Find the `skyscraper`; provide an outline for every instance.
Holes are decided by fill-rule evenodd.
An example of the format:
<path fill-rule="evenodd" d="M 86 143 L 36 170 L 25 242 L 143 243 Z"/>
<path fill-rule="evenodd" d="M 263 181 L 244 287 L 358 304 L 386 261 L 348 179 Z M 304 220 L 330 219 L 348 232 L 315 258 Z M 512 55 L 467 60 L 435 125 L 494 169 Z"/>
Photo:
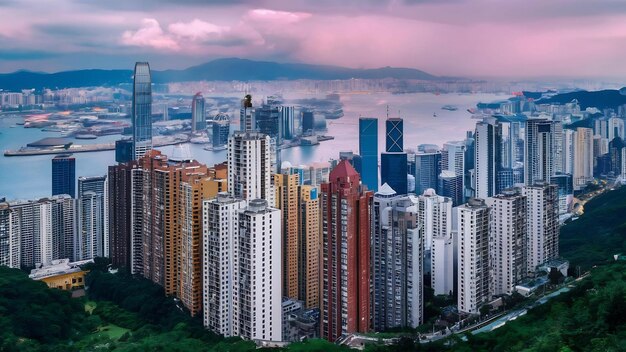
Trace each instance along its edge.
<path fill-rule="evenodd" d="M 418 151 L 415 155 L 415 173 L 414 173 L 416 185 L 415 189 L 415 193 L 419 195 L 430 188 L 437 190 L 438 186 L 438 178 L 441 173 L 441 151 Z"/>
<path fill-rule="evenodd" d="M 292 106 L 279 106 L 279 112 L 280 116 L 279 120 L 281 121 L 282 138 L 289 140 L 295 138 L 295 133 L 294 114 L 295 108 Z"/>
<path fill-rule="evenodd" d="M 252 96 L 248 93 L 241 102 L 240 117 L 240 132 L 249 132 L 256 131 L 257 126 L 256 123 L 254 110 L 252 104 Z"/>
<path fill-rule="evenodd" d="M 419 221 L 417 198 L 399 195 L 385 182 L 373 197 L 372 222 L 373 226 L 372 231 L 371 265 L 372 269 L 372 312 L 373 330 L 382 331 L 398 327 L 417 327 L 423 321 L 423 243 L 422 228 Z"/>
<path fill-rule="evenodd" d="M 573 166 L 574 167 L 573 174 L 573 182 L 574 190 L 580 190 L 586 187 L 587 183 L 593 180 L 593 168 L 594 164 L 593 149 L 593 137 L 592 130 L 589 128 L 578 127 L 574 133 L 574 140 L 573 145 L 574 151 L 573 155 L 574 159 Z"/>
<path fill-rule="evenodd" d="M 207 278 L 203 282 L 203 302 L 204 326 L 216 333 L 228 337 L 233 335 L 233 323 L 234 313 L 233 309 L 234 269 L 235 264 L 234 259 L 235 247 L 238 243 L 234 240 L 238 237 L 239 225 L 239 211 L 246 207 L 247 201 L 230 197 L 226 194 L 219 194 L 215 199 L 203 201 L 203 221 L 206 225 L 203 229 L 203 275 Z"/>
<path fill-rule="evenodd" d="M 148 62 L 137 62 L 135 65 L 133 91 L 132 114 L 132 121 L 134 158 L 135 160 L 141 157 L 148 151 L 152 149 L 152 93 L 150 68 Z"/>
<path fill-rule="evenodd" d="M 125 163 L 130 161 L 134 159 L 133 140 L 131 139 L 123 139 L 115 141 L 115 161 L 119 163 Z"/>
<path fill-rule="evenodd" d="M 234 245 L 233 268 L 233 282 L 234 286 L 232 298 L 233 304 L 233 335 L 248 339 L 272 341 L 282 341 L 282 314 L 281 291 L 276 288 L 281 286 L 281 215 L 279 210 L 268 206 L 268 201 L 261 199 L 250 200 L 247 207 L 239 211 L 238 223 L 239 231 Z"/>
<path fill-rule="evenodd" d="M 299 281 L 299 299 L 304 302 L 305 307 L 310 308 L 318 308 L 320 305 L 320 273 L 321 269 L 320 260 L 320 228 L 319 187 L 308 185 L 301 185 L 299 188 L 299 229 L 298 233 L 299 249 L 298 277 Z"/>
<path fill-rule="evenodd" d="M 403 120 L 400 118 L 391 118 L 386 120 L 386 152 L 381 154 L 381 183 L 386 183 L 399 194 L 408 194 L 407 176 L 408 172 L 407 163 L 407 154 L 403 150 Z"/>
<path fill-rule="evenodd" d="M 554 172 L 554 157 L 553 142 L 554 122 L 546 119 L 537 118 L 527 119 L 525 131 L 526 135 L 525 143 L 525 154 L 524 156 L 525 170 L 524 184 L 528 185 L 532 185 L 539 181 L 548 181 Z"/>
<path fill-rule="evenodd" d="M 20 240 L 19 233 L 16 228 L 18 224 L 12 217 L 10 204 L 2 198 L 0 202 L 0 266 L 6 266 L 12 268 L 20 268 L 20 261 L 21 257 L 20 252 Z"/>
<path fill-rule="evenodd" d="M 448 295 L 453 289 L 453 262 L 452 223 L 452 201 L 450 198 L 437 195 L 433 189 L 428 189 L 423 194 L 418 197 L 419 201 L 419 221 L 423 229 L 425 256 L 425 261 L 430 262 L 431 286 L 434 290 L 436 295 Z"/>
<path fill-rule="evenodd" d="M 76 195 L 75 189 L 76 187 L 75 164 L 75 158 L 71 156 L 71 154 L 56 155 L 52 160 L 52 196 L 65 194 L 69 195 L 74 199 Z"/>
<path fill-rule="evenodd" d="M 483 121 L 477 122 L 474 136 L 475 144 L 475 178 L 475 183 L 474 188 L 476 197 L 483 199 L 500 193 L 498 177 L 503 175 L 500 172 L 502 168 L 502 126 L 494 119 L 484 119 Z"/>
<path fill-rule="evenodd" d="M 370 327 L 370 216 L 372 193 L 364 190 L 360 184 L 360 177 L 347 160 L 343 160 L 330 172 L 329 183 L 321 184 L 322 240 L 322 258 L 321 329 L 321 336 L 333 342 L 343 334 L 368 331 Z"/>
<path fill-rule="evenodd" d="M 536 183 L 535 185 L 523 187 L 523 193 L 526 197 L 527 203 L 527 211 L 528 215 L 527 220 L 527 270 L 531 273 L 535 273 L 537 267 L 545 263 L 550 260 L 557 259 L 559 255 L 559 235 L 557 186 L 545 183 Z"/>
<path fill-rule="evenodd" d="M 301 115 L 302 117 L 302 125 L 301 123 L 302 129 L 302 133 L 305 134 L 311 134 L 314 132 L 315 128 L 315 124 L 314 115 L 312 111 L 302 111 Z"/>
<path fill-rule="evenodd" d="M 526 197 L 522 195 L 519 189 L 504 190 L 502 194 L 489 198 L 485 201 L 491 209 L 489 252 L 491 272 L 491 295 L 512 294 L 516 285 L 527 276 L 527 205 Z"/>
<path fill-rule="evenodd" d="M 78 178 L 78 188 L 79 236 L 89 233 L 94 236 L 93 247 L 95 249 L 92 257 L 81 257 L 85 259 L 90 259 L 96 256 L 109 257 L 109 224 L 108 217 L 109 213 L 108 204 L 108 185 L 106 176 L 102 176 L 86 177 L 82 176 Z M 89 214 L 89 222 L 85 222 L 87 214 L 97 210 L 97 214 Z M 86 195 L 89 191 L 94 194 Z M 95 222 L 91 221 L 98 220 Z"/>
<path fill-rule="evenodd" d="M 205 104 L 205 100 L 201 93 L 197 92 L 192 99 L 192 120 L 191 124 L 192 128 L 192 132 L 198 132 L 206 130 L 206 119 Z"/>
<path fill-rule="evenodd" d="M 282 247 L 282 271 L 283 275 L 282 282 L 282 295 L 289 298 L 298 299 L 299 295 L 298 288 L 299 281 L 298 274 L 299 253 L 298 248 L 298 237 L 299 219 L 298 198 L 299 179 L 297 174 L 275 174 L 273 177 L 274 188 L 276 197 L 275 207 L 281 211 Z"/>
<path fill-rule="evenodd" d="M 403 141 L 403 118 L 388 118 L 386 121 L 386 152 L 404 152 Z"/>
<path fill-rule="evenodd" d="M 272 164 L 271 141 L 269 136 L 256 132 L 236 132 L 229 138 L 228 151 L 228 192 L 232 196 L 246 200 L 263 199 L 267 200 L 269 204 L 274 204 L 274 194 L 271 182 L 272 168 Z"/>
<path fill-rule="evenodd" d="M 378 189 L 378 119 L 374 118 L 367 118 L 361 117 L 359 120 L 359 155 L 361 156 L 362 164 L 362 182 L 370 190 L 374 191 Z"/>
<path fill-rule="evenodd" d="M 19 254 L 19 266 L 26 267 L 34 267 L 36 263 L 50 264 L 52 260 L 67 258 L 74 261 L 74 241 L 76 234 L 76 201 L 68 195 L 64 194 L 35 200 L 12 202 L 8 204 L 10 210 L 9 229 L 9 234 L 8 238 L 19 243 L 19 249 L 12 247 L 14 252 L 10 254 L 12 262 L 16 260 L 15 256 Z"/>
<path fill-rule="evenodd" d="M 131 249 L 132 229 L 132 214 L 137 213 L 137 209 L 133 209 L 132 198 L 133 191 L 132 186 L 132 179 L 133 169 L 139 166 L 134 162 L 123 163 L 113 166 L 109 166 L 108 173 L 108 181 L 109 185 L 108 189 L 109 231 L 109 244 L 111 261 L 114 267 L 131 271 L 132 265 Z"/>
<path fill-rule="evenodd" d="M 466 204 L 456 207 L 458 223 L 458 243 L 457 247 L 458 269 L 458 310 L 464 313 L 477 314 L 480 307 L 490 299 L 489 231 L 490 210 L 482 199 L 471 198 Z"/>
<path fill-rule="evenodd" d="M 228 115 L 220 113 L 215 116 L 212 123 L 212 144 L 214 149 L 223 147 L 228 144 L 228 139 L 230 132 L 230 123 Z"/>
<path fill-rule="evenodd" d="M 457 141 L 459 142 L 446 142 L 442 151 L 441 162 L 441 173 L 439 177 L 439 193 L 444 196 L 451 198 L 454 206 L 462 204 L 465 199 L 464 193 L 465 187 L 465 181 L 464 177 L 465 171 L 465 156 L 466 146 L 464 142 Z"/>

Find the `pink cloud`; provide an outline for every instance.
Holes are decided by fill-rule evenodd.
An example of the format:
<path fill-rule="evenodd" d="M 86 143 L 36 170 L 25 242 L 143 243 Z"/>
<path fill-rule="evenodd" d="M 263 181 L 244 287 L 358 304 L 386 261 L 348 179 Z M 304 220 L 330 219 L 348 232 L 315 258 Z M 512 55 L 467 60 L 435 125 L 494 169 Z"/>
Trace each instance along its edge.
<path fill-rule="evenodd" d="M 176 51 L 180 49 L 179 44 L 163 31 L 158 21 L 152 18 L 147 18 L 142 21 L 142 27 L 136 31 L 125 31 L 122 36 L 122 44 L 130 46 L 150 47 L 156 49 L 172 50 Z"/>

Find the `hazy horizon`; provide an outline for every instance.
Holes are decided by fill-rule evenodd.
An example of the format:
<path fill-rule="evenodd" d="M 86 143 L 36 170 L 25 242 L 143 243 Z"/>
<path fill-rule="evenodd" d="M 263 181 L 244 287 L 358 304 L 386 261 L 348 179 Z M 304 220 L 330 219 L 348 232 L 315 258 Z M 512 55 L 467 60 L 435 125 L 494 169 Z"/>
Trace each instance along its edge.
<path fill-rule="evenodd" d="M 489 0 L 406 0 L 333 2 L 329 0 L 273 0 L 202 1 L 194 0 L 121 1 L 59 0 L 52 6 L 36 1 L 0 0 L 0 72 L 13 72 L 20 69 L 48 72 L 90 68 L 114 69 L 131 68 L 135 61 L 149 61 L 155 69 L 181 69 L 218 58 L 235 57 L 260 60 L 330 65 L 359 68 L 394 67 L 414 68 L 439 76 L 532 79 L 551 77 L 583 79 L 626 79 L 626 66 L 620 61 L 626 54 L 626 47 L 621 45 L 626 32 L 626 3 L 612 0 L 594 2 L 559 0 L 547 2 L 536 0 L 500 3 Z"/>

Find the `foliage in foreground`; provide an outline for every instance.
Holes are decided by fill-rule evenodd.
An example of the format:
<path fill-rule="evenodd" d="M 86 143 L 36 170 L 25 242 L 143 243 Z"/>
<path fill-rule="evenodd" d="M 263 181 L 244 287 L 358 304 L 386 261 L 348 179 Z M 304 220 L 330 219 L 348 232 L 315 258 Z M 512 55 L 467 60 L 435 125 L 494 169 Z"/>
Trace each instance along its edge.
<path fill-rule="evenodd" d="M 579 219 L 569 223 L 561 228 L 560 243 L 560 255 L 569 260 L 573 268 L 579 264 L 585 271 L 594 265 L 605 264 L 612 260 L 612 255 L 620 253 L 626 254 L 626 186 L 598 196 L 586 203 L 584 213 Z"/>

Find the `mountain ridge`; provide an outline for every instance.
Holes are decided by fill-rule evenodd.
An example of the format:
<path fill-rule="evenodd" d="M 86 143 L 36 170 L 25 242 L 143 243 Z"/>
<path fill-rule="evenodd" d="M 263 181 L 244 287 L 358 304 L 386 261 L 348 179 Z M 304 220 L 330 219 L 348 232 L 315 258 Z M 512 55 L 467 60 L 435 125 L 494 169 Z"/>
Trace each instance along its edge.
<path fill-rule="evenodd" d="M 369 69 L 348 68 L 339 66 L 306 64 L 300 63 L 281 63 L 269 61 L 259 61 L 237 58 L 226 58 L 209 61 L 205 63 L 179 70 L 165 70 L 161 71 L 153 70 L 153 83 L 164 83 L 205 80 L 210 81 L 263 81 L 309 79 L 316 80 L 374 79 L 389 78 L 423 80 L 438 80 L 442 78 L 417 69 L 389 67 L 384 67 Z M 96 86 L 109 86 L 127 83 L 132 83 L 132 70 L 116 69 L 85 69 L 46 73 L 21 70 L 10 73 L 0 74 L 0 89 L 9 90 L 55 88 L 70 88 Z"/>

